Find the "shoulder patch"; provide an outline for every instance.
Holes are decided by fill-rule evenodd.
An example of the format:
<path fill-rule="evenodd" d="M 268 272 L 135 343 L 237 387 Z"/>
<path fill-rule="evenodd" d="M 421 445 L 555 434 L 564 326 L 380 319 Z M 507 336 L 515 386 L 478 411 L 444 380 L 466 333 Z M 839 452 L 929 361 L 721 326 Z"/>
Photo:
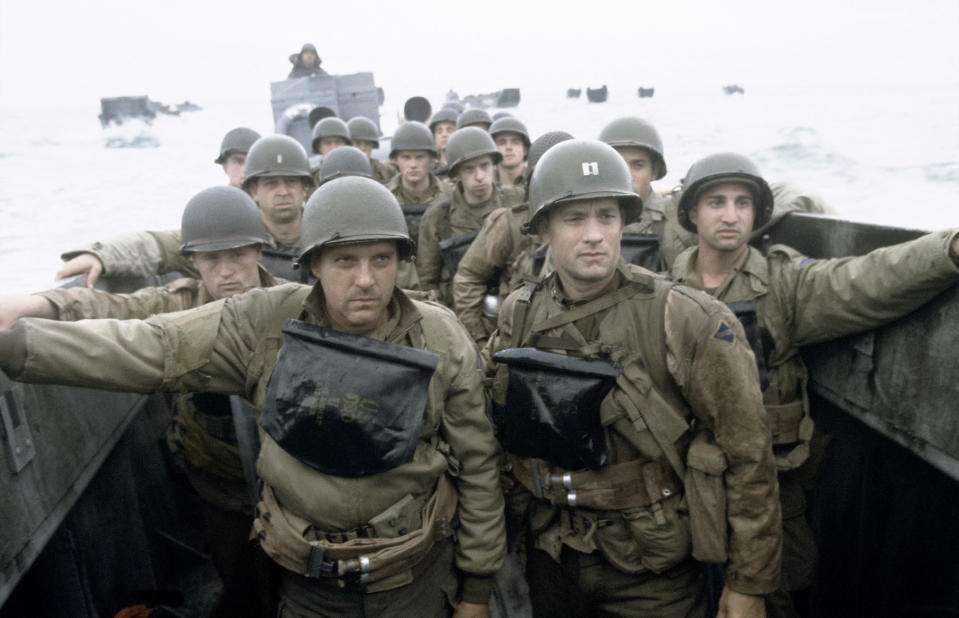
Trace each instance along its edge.
<path fill-rule="evenodd" d="M 719 327 L 718 331 L 714 334 L 714 338 L 725 342 L 732 343 L 735 339 L 733 331 L 725 322 L 722 322 Z"/>
<path fill-rule="evenodd" d="M 804 267 L 809 264 L 816 262 L 817 260 L 813 258 L 805 257 L 800 262 L 800 267 Z"/>

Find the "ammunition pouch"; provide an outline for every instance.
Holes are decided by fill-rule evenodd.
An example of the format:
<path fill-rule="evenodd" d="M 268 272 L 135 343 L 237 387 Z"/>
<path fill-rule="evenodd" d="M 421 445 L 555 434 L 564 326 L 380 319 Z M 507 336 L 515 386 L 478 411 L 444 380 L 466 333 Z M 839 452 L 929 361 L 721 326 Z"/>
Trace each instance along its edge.
<path fill-rule="evenodd" d="M 220 409 L 211 405 L 213 402 L 230 404 L 227 396 L 213 394 L 194 394 L 182 394 L 175 399 L 174 410 L 174 420 L 168 435 L 171 446 L 175 451 L 181 451 L 186 461 L 192 467 L 215 476 L 231 480 L 241 481 L 244 479 L 232 416 L 228 407 L 225 416 L 218 413 Z"/>
<path fill-rule="evenodd" d="M 780 472 L 797 469 L 809 459 L 810 443 L 813 437 L 815 424 L 812 418 L 805 410 L 802 399 L 784 404 L 764 404 L 770 424 L 773 441 L 773 447 L 777 468 Z"/>
<path fill-rule="evenodd" d="M 435 353 L 346 334 L 288 319 L 283 328 L 284 340 L 266 395 L 260 420 L 261 425 L 282 449 L 303 463 L 323 473 L 343 477 L 363 477 L 386 471 L 411 461 L 418 441 L 427 401 L 428 386 L 439 359 Z"/>
<path fill-rule="evenodd" d="M 459 263 L 478 234 L 478 231 L 473 231 L 442 240 L 439 243 L 440 252 L 445 267 L 451 278 L 455 275 Z"/>
<path fill-rule="evenodd" d="M 716 443 L 709 430 L 703 429 L 695 433 L 687 454 L 684 484 L 689 518 L 693 557 L 700 562 L 725 563 L 727 559 L 728 528 L 726 494 L 724 474 L 728 465 L 724 453 Z"/>
<path fill-rule="evenodd" d="M 502 431 L 505 450 L 516 455 L 540 458 L 567 469 L 591 468 L 595 470 L 605 466 L 608 453 L 599 413 L 600 404 L 613 385 L 620 372 L 620 366 L 602 359 L 585 359 L 545 352 L 532 348 L 511 348 L 495 353 L 492 360 L 507 365 L 509 372 Z"/>
<path fill-rule="evenodd" d="M 316 539 L 308 540 L 302 532 L 302 520 L 283 511 L 269 485 L 263 487 L 254 525 L 261 547 L 277 563 L 292 572 L 316 579 L 329 579 L 331 583 L 364 585 L 367 592 L 377 592 L 405 585 L 412 581 L 413 570 L 429 553 L 437 542 L 453 535 L 453 520 L 457 503 L 457 493 L 450 478 L 444 473 L 438 480 L 436 489 L 418 513 L 422 526 L 392 539 L 355 534 L 347 541 L 330 540 L 325 536 L 338 533 L 309 534 Z M 375 520 L 387 519 L 398 504 L 374 518 L 367 527 L 376 530 Z M 408 505 L 399 509 L 408 512 Z"/>
<path fill-rule="evenodd" d="M 594 543 L 614 567 L 626 573 L 634 573 L 646 570 L 660 573 L 687 559 L 690 554 L 690 530 L 688 518 L 681 508 L 682 499 L 681 495 L 674 495 L 650 506 L 607 514 L 612 516 L 598 522 L 593 538 Z"/>

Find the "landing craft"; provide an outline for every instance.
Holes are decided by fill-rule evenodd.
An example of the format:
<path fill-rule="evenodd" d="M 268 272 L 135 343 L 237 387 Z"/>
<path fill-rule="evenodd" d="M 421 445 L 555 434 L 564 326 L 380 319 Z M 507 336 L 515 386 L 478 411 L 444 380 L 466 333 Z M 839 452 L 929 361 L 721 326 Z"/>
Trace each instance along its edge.
<path fill-rule="evenodd" d="M 808 513 L 820 550 L 817 578 L 808 598 L 809 616 L 931 616 L 959 614 L 959 526 L 955 515 L 959 497 L 959 393 L 955 357 L 959 344 L 959 284 L 910 315 L 884 327 L 802 350 L 809 369 L 809 389 L 814 418 L 833 438 Z M 212 585 L 210 562 L 191 517 L 198 509 L 168 462 L 164 437 L 170 415 L 165 398 L 58 386 L 19 384 L 0 376 L 0 493 L 0 618 L 19 616 L 108 616 L 138 600 L 162 598 L 171 606 L 182 595 L 181 615 L 203 615 Z M 920 236 L 919 231 L 792 213 L 773 226 L 765 243 L 785 243 L 814 258 L 856 255 Z M 116 292 L 159 284 L 159 280 L 102 278 L 98 283 Z"/>
<path fill-rule="evenodd" d="M 357 116 L 365 116 L 380 126 L 379 108 L 381 92 L 375 85 L 372 73 L 365 72 L 348 75 L 314 75 L 289 79 L 271 83 L 271 101 L 276 133 L 288 135 L 301 143 L 308 152 L 312 152 L 312 129 L 317 121 L 330 111 L 344 121 Z M 315 111 L 322 108 L 321 112 Z"/>
<path fill-rule="evenodd" d="M 588 101 L 592 103 L 601 103 L 607 101 L 608 91 L 607 87 L 605 84 L 599 88 L 587 88 L 586 92 Z"/>

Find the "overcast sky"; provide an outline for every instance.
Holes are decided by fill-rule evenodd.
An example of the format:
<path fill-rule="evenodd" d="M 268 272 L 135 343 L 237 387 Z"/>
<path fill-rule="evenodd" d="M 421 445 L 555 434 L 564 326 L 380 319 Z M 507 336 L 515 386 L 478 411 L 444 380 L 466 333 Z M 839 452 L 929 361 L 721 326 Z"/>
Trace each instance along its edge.
<path fill-rule="evenodd" d="M 290 67 L 287 57 L 307 41 L 316 43 L 327 70 L 333 73 L 371 72 L 391 96 L 438 95 L 453 87 L 463 95 L 511 86 L 533 89 L 609 84 L 712 88 L 733 81 L 752 88 L 783 85 L 958 84 L 959 76 L 959 2 L 952 0 L 890 1 L 813 0 L 784 3 L 771 0 L 676 0 L 668 2 L 587 0 L 539 2 L 461 0 L 394 2 L 340 0 L 237 2 L 194 0 L 47 0 L 43 2 L 0 0 L 0 106 L 97 104 L 100 96 L 145 94 L 167 102 L 265 98 L 269 82 L 284 78 Z"/>

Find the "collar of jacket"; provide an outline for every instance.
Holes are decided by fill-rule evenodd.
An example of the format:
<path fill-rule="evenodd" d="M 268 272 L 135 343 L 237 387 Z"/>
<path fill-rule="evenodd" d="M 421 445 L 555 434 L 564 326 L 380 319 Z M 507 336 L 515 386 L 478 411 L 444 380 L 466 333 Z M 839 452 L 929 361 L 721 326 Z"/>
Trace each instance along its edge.
<path fill-rule="evenodd" d="M 750 288 L 757 297 L 767 293 L 769 285 L 769 269 L 767 260 L 760 251 L 751 246 L 747 246 L 747 250 L 737 261 L 721 285 L 713 294 L 717 299 L 722 300 L 725 292 L 739 276 L 748 278 Z M 701 290 L 705 289 L 699 276 L 692 267 L 698 256 L 698 247 L 694 246 L 683 251 L 675 260 L 671 273 L 673 280 L 679 283 Z"/>
<path fill-rule="evenodd" d="M 407 332 L 418 322 L 422 319 L 422 315 L 412 300 L 399 288 L 394 286 L 393 294 L 386 308 L 388 315 L 387 320 L 371 332 L 361 335 L 371 339 L 375 339 L 395 343 L 401 343 Z M 303 303 L 303 308 L 299 319 L 328 328 L 334 328 L 333 324 L 326 311 L 322 287 L 317 282 Z"/>

